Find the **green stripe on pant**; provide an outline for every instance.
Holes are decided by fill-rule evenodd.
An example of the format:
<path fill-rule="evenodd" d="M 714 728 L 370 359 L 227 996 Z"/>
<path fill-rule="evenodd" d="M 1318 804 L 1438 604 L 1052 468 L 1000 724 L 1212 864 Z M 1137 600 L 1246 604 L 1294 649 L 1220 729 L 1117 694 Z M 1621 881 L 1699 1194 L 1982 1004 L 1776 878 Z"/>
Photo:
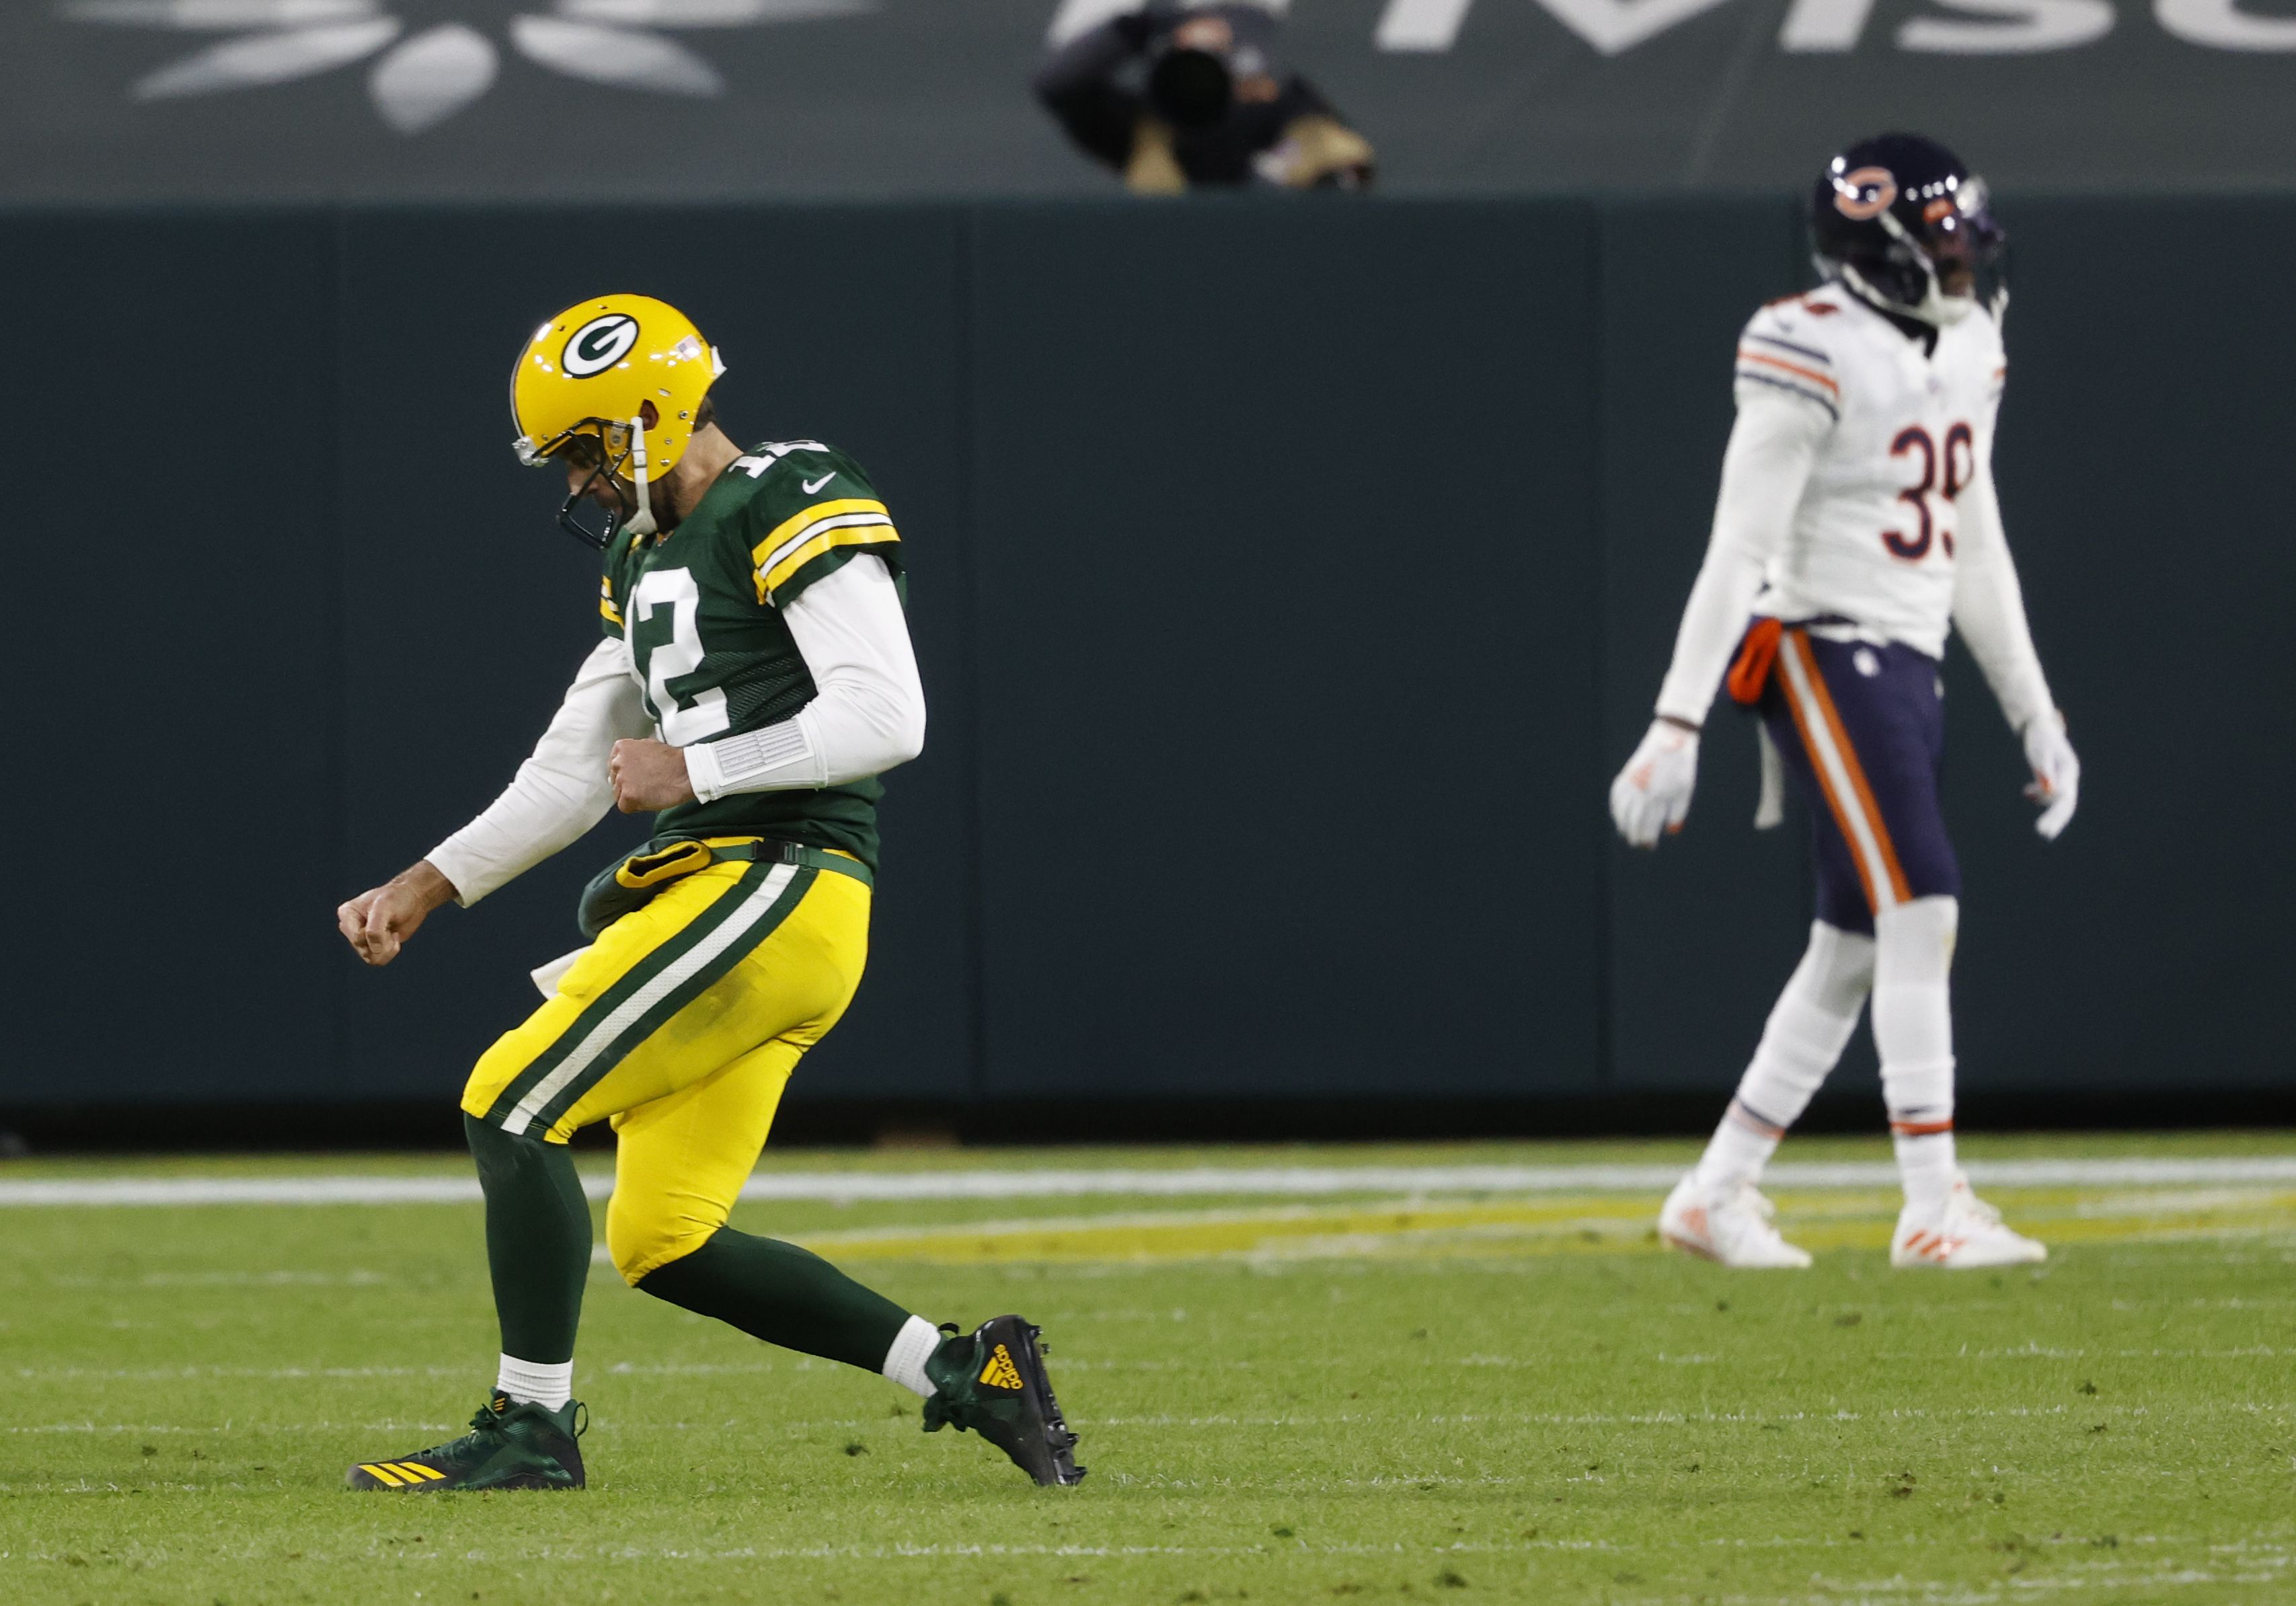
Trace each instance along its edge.
<path fill-rule="evenodd" d="M 812 881 L 813 873 L 767 864 L 752 864 L 719 897 L 657 948 L 643 956 L 579 1012 L 556 1039 L 502 1090 L 488 1110 L 487 1120 L 513 1133 L 526 1131 L 565 1085 L 567 1072 L 586 1090 L 675 1011 L 660 1012 L 663 994 L 685 1001 L 719 979 L 777 924 Z M 760 897 L 771 898 L 771 923 L 743 941 L 744 931 L 757 920 Z M 685 984 L 699 974 L 701 985 L 689 990 Z"/>
<path fill-rule="evenodd" d="M 614 1039 L 589 1065 L 566 1080 L 536 1111 L 533 1127 L 546 1132 L 637 1046 L 726 976 L 783 923 L 812 888 L 819 872 L 775 865 L 747 903 L 753 905 L 766 897 L 775 877 L 787 871 L 790 877 L 776 897 L 740 930 L 734 925 L 744 918 L 739 910 L 724 925 L 725 944 L 697 963 Z M 710 946 L 703 943 L 688 954 Z"/>

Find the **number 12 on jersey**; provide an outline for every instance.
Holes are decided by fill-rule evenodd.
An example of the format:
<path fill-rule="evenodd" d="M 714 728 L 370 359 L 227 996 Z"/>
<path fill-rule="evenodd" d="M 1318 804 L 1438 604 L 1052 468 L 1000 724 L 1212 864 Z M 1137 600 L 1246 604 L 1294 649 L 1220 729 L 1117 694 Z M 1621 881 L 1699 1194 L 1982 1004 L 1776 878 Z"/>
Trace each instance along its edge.
<path fill-rule="evenodd" d="M 690 569 L 681 568 L 647 571 L 634 589 L 627 632 L 634 659 L 642 671 L 647 702 L 664 742 L 675 746 L 687 746 L 728 730 L 731 722 L 724 691 L 714 687 L 698 692 L 688 706 L 668 689 L 670 682 L 699 671 L 705 655 L 699 631 L 700 589 Z M 643 629 L 662 610 L 669 614 L 669 638 L 659 641 L 660 627 Z M 642 632 L 654 643 L 641 655 L 639 639 Z"/>

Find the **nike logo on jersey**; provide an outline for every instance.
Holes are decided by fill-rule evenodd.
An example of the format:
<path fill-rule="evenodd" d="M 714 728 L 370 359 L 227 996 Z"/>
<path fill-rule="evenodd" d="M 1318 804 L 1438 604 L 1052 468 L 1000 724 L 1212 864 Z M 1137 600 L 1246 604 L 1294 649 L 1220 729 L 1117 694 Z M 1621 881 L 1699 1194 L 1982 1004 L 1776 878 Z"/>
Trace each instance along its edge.
<path fill-rule="evenodd" d="M 835 476 L 835 471 L 824 474 L 816 479 L 803 482 L 803 493 L 808 496 L 816 494 Z"/>

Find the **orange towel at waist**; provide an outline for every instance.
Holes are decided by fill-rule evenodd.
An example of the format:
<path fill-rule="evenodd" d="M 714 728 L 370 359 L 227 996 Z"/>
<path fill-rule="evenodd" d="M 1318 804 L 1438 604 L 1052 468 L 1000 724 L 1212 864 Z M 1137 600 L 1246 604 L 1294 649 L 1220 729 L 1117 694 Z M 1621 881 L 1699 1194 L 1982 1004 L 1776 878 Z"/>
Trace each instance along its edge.
<path fill-rule="evenodd" d="M 1726 677 L 1726 686 L 1733 701 L 1750 707 L 1760 701 L 1773 669 L 1783 636 L 1782 621 L 1773 618 L 1757 618 L 1750 626 Z"/>

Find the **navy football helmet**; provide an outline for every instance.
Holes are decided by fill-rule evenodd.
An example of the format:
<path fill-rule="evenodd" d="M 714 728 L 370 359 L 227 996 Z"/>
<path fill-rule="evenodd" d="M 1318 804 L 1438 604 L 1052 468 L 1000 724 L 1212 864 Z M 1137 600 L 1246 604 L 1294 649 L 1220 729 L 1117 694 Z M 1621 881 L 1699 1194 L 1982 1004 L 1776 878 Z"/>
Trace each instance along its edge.
<path fill-rule="evenodd" d="M 1856 143 L 1831 160 L 1815 186 L 1811 204 L 1812 245 L 1821 270 L 1887 311 L 1939 326 L 1956 322 L 1982 303 L 1998 318 L 2006 302 L 2005 235 L 1991 211 L 1987 184 L 1946 147 L 1918 135 L 1887 134 Z"/>

